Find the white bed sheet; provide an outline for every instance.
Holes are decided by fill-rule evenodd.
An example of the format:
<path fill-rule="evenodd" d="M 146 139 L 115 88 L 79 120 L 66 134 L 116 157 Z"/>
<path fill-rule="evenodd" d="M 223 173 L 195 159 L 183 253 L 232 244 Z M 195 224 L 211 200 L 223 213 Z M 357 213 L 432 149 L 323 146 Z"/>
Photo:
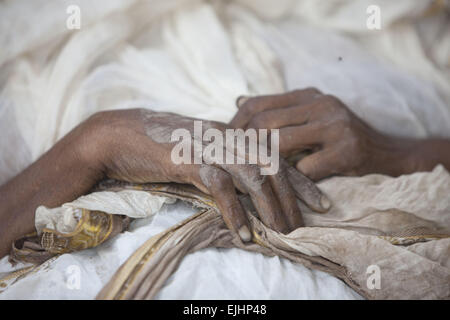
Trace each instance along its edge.
<path fill-rule="evenodd" d="M 255 1 L 243 2 L 244 6 L 229 3 L 222 8 L 217 0 L 213 6 L 201 1 L 179 1 L 177 10 L 154 22 L 146 21 L 147 13 L 167 10 L 167 1 L 150 1 L 133 9 L 133 1 L 110 1 L 108 6 L 87 10 L 86 24 L 79 33 L 56 32 L 55 21 L 60 21 L 59 10 L 69 3 L 62 0 L 59 4 L 33 0 L 34 5 L 48 4 L 41 17 L 30 15 L 28 20 L 8 18 L 29 5 L 27 1 L 15 0 L 1 3 L 0 21 L 14 29 L 34 23 L 35 32 L 21 42 L 8 37 L 3 26 L 0 41 L 10 41 L 9 50 L 0 54 L 3 90 L 0 95 L 0 127 L 3 137 L 0 146 L 4 151 L 0 158 L 0 182 L 4 182 L 34 160 L 60 137 L 92 113 L 106 109 L 144 107 L 223 121 L 229 120 L 236 110 L 234 103 L 237 96 L 244 94 L 264 94 L 302 87 L 314 86 L 325 92 L 337 95 L 362 118 L 384 132 L 417 137 L 435 134 L 450 137 L 450 116 L 447 86 L 440 73 L 430 74 L 429 78 L 389 63 L 389 46 L 381 46 L 370 52 L 358 38 L 358 26 L 354 27 L 355 34 L 347 35 L 319 28 L 299 15 L 279 20 L 283 11 L 295 13 L 296 1 L 279 1 L 275 12 L 268 7 L 257 14 Z M 311 270 L 276 257 L 271 258 L 234 249 L 206 249 L 188 256 L 158 295 L 159 299 L 305 299 L 309 298 L 360 299 L 358 295 L 341 281 L 325 273 Z M 120 266 L 145 240 L 193 213 L 188 206 L 178 203 L 164 208 L 153 217 L 134 222 L 131 229 L 99 247 L 81 252 L 63 255 L 39 272 L 20 280 L 0 295 L 0 299 L 92 299 Z M 78 266 L 81 273 L 80 290 L 67 288 L 69 266 Z M 403 11 L 396 9 L 393 20 L 414 14 L 414 4 L 400 1 Z M 12 270 L 5 257 L 0 262 L 0 273 Z M 314 1 L 299 1 L 300 7 L 312 10 Z M 69 1 L 87 9 L 92 1 Z M 316 21 L 326 20 L 317 9 Z M 24 57 L 19 54 L 32 49 L 34 53 Z M 341 7 L 352 3 L 340 1 Z M 412 53 L 418 47 L 410 46 Z"/>
<path fill-rule="evenodd" d="M 237 249 L 218 249 L 210 248 L 188 255 L 182 262 L 178 270 L 168 280 L 155 299 L 337 299 L 357 299 L 362 298 L 337 278 L 320 271 L 310 270 L 305 267 L 277 257 L 266 257 L 261 254 L 247 252 Z M 76 253 L 63 255 L 43 269 L 20 280 L 0 295 L 0 299 L 93 299 L 114 273 L 117 268 L 144 242 L 150 237 L 165 230 L 174 224 L 190 216 L 195 210 L 188 205 L 181 202 L 171 205 L 166 205 L 154 217 L 137 220 L 132 224 L 130 230 L 95 248 Z M 5 258 L 0 261 L 0 272 L 10 270 L 9 264 Z M 80 278 L 79 287 L 74 284 L 74 274 L 79 271 Z"/>

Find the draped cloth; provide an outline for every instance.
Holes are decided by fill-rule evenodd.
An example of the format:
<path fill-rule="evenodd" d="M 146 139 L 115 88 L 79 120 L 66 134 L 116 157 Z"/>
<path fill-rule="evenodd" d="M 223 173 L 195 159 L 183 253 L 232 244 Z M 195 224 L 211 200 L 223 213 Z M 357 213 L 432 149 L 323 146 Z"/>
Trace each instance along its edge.
<path fill-rule="evenodd" d="M 310 268 L 323 271 L 339 278 L 364 297 L 371 299 L 405 299 L 424 298 L 441 299 L 450 297 L 450 218 L 448 214 L 449 199 L 441 196 L 450 188 L 450 175 L 441 165 L 430 173 L 418 173 L 394 179 L 379 175 L 373 175 L 351 180 L 352 182 L 328 180 L 319 185 L 337 203 L 328 214 L 316 214 L 304 208 L 306 227 L 297 229 L 286 235 L 278 233 L 266 227 L 255 217 L 256 213 L 249 198 L 243 194 L 240 199 L 245 208 L 252 227 L 253 242 L 244 244 L 237 235 L 227 229 L 212 198 L 191 186 L 175 184 L 149 184 L 139 185 L 111 180 L 102 182 L 96 191 L 119 192 L 125 190 L 139 192 L 146 191 L 157 197 L 172 198 L 188 202 L 201 209 L 198 213 L 148 240 L 124 263 L 98 295 L 97 299 L 151 299 L 156 295 L 187 254 L 209 247 L 238 248 L 271 256 L 277 255 Z M 71 245 L 73 241 L 66 241 L 66 247 L 62 249 L 60 241 L 50 247 L 46 236 L 41 237 L 35 245 L 44 247 L 47 253 L 73 252 L 81 248 Z M 370 272 L 374 267 L 378 270 L 380 282 L 378 288 L 371 283 Z M 98 235 L 111 228 L 110 223 L 106 221 L 91 238 L 97 239 Z M 83 231 L 77 231 L 67 235 L 67 239 L 77 238 L 77 233 L 85 237 Z M 13 248 L 11 256 L 20 258 L 22 249 Z M 83 230 L 86 223 L 81 219 L 77 230 Z M 370 199 L 376 203 L 374 207 L 362 202 Z M 88 247 L 98 245 L 88 241 Z M 97 215 L 96 210 L 85 214 Z M 47 234 L 57 233 L 48 229 Z M 119 219 L 120 215 L 108 215 Z M 382 202 L 375 197 L 383 197 Z"/>
<path fill-rule="evenodd" d="M 87 0 L 8 0 L 0 2 L 0 134 L 0 184 L 5 182 L 24 169 L 79 123 L 97 111 L 140 107 L 226 122 L 236 113 L 235 100 L 239 95 L 266 94 L 313 86 L 324 92 L 336 95 L 358 116 L 383 133 L 411 137 L 450 136 L 450 81 L 448 15 L 443 1 L 338 0 L 320 1 L 314 0 L 164 1 L 107 0 L 94 2 Z M 419 173 L 394 179 L 378 175 L 355 178 L 333 178 L 318 184 L 333 201 L 333 209 L 325 215 L 317 215 L 301 205 L 307 228 L 299 229 L 286 236 L 273 233 L 251 219 L 254 229 L 263 231 L 259 242 L 244 247 L 272 255 L 285 256 L 312 268 L 320 266 L 343 280 L 362 295 L 371 298 L 448 298 L 449 239 L 448 235 L 450 205 L 448 171 L 438 166 L 432 173 Z M 47 268 L 74 250 L 95 246 L 100 253 L 128 224 L 125 217 L 110 216 L 130 212 L 119 196 L 113 208 L 103 205 L 111 194 L 90 195 L 96 207 L 78 207 L 81 219 L 70 219 L 77 232 L 71 237 L 46 223 L 45 232 L 17 241 L 11 259 L 35 261 L 40 267 L 27 267 L 0 280 L 0 292 L 12 292 L 11 284 Z M 244 248 L 220 223 L 210 207 L 192 223 L 210 221 L 201 228 L 217 231 L 217 238 L 189 238 L 189 250 L 216 245 Z M 128 291 L 129 297 L 152 297 L 167 276 L 149 273 L 146 289 Z M 373 4 L 381 8 L 382 30 L 366 29 L 366 7 Z M 66 29 L 67 5 L 79 5 L 82 13 L 81 30 Z M 368 266 L 377 265 L 381 273 L 381 289 L 368 289 Z M 121 260 L 110 254 L 108 265 L 118 266 L 128 254 L 124 245 L 118 252 Z M 170 240 L 163 249 L 179 253 L 172 263 L 179 263 L 186 249 L 179 251 Z M 89 220 L 98 232 L 95 238 L 81 238 Z M 125 275 L 121 274 L 114 286 L 120 287 Z M 129 238 L 126 248 L 133 246 L 133 234 Z M 152 199 L 155 208 L 165 201 Z M 144 278 L 151 269 L 144 268 L 140 276 Z M 312 257 L 320 257 L 320 263 L 311 263 Z M 188 232 L 189 227 L 181 227 L 178 232 Z M 142 211 L 135 202 L 134 213 Z M 112 267 L 105 275 L 114 274 Z M 156 212 L 148 205 L 146 211 Z"/>
<path fill-rule="evenodd" d="M 433 201 L 429 211 L 421 208 L 420 197 L 414 199 L 423 189 L 434 185 L 434 197 L 439 197 L 440 192 L 448 192 L 450 185 L 450 174 L 438 166 L 431 174 L 420 173 L 395 179 L 375 175 L 362 178 L 357 182 L 341 185 L 340 202 L 355 202 L 350 193 L 359 198 L 374 197 L 381 188 L 394 193 L 389 197 L 385 197 L 385 202 L 402 203 L 399 207 L 412 211 L 408 212 L 398 209 L 385 210 L 372 208 L 360 211 L 358 217 L 353 210 L 356 205 L 349 205 L 349 211 L 335 207 L 329 214 L 321 215 L 310 213 L 306 215 L 307 227 L 297 229 L 285 236 L 266 227 L 256 218 L 248 198 L 240 199 L 245 207 L 252 226 L 253 240 L 251 244 L 243 244 L 238 236 L 228 230 L 223 221 L 214 202 L 207 196 L 188 186 L 173 185 L 170 189 L 155 192 L 170 197 L 177 197 L 203 208 L 201 212 L 145 242 L 121 267 L 96 298 L 103 299 L 148 299 L 154 297 L 177 267 L 185 255 L 207 247 L 234 247 L 270 255 L 277 255 L 313 269 L 325 271 L 339 278 L 366 298 L 387 299 L 450 298 L 450 218 L 448 214 L 449 198 Z M 368 272 L 369 266 L 376 266 L 380 271 L 380 288 L 375 288 L 369 284 Z M 406 197 L 399 196 L 400 187 L 406 184 L 414 185 Z M 320 185 L 325 190 L 337 187 L 333 182 Z M 444 212 L 432 214 L 432 206 L 444 208 Z M 332 192 L 332 199 L 340 192 Z M 364 185 L 366 190 L 357 190 Z M 110 188 L 113 184 L 102 187 Z"/>

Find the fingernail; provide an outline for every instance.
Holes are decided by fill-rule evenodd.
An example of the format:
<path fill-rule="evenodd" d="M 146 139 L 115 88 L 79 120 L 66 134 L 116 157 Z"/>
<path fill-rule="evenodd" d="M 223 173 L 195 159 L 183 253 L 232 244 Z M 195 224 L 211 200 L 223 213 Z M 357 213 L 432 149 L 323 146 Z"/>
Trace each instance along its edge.
<path fill-rule="evenodd" d="M 329 199 L 326 196 L 322 195 L 321 198 L 320 202 L 323 209 L 327 210 L 331 207 L 331 203 Z"/>
<path fill-rule="evenodd" d="M 236 104 L 239 109 L 247 100 L 248 102 L 249 97 L 245 96 L 241 95 L 243 96 L 239 96 L 236 101 Z"/>
<path fill-rule="evenodd" d="M 249 242 L 251 239 L 251 235 L 250 231 L 246 225 L 245 225 L 241 227 L 238 232 L 239 235 L 243 242 Z"/>

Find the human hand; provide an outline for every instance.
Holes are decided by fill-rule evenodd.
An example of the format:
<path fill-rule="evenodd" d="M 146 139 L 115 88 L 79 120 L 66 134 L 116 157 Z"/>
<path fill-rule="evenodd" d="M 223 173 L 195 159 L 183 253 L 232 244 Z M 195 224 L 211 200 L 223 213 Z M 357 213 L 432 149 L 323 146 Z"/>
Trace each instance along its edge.
<path fill-rule="evenodd" d="M 252 164 L 235 164 L 207 163 L 175 164 L 170 157 L 176 142 L 171 142 L 171 135 L 174 130 L 182 128 L 194 132 L 194 119 L 168 113 L 160 113 L 141 109 L 100 112 L 82 124 L 92 137 L 91 141 L 95 141 L 95 147 L 87 148 L 94 151 L 96 165 L 107 177 L 125 181 L 141 183 L 156 182 L 171 182 L 192 184 L 215 199 L 228 227 L 239 234 L 244 241 L 249 241 L 251 237 L 250 227 L 235 189 L 249 194 L 260 218 L 263 223 L 277 231 L 285 233 L 304 225 L 296 199 L 298 197 L 316 211 L 325 212 L 330 206 L 330 202 L 312 182 L 294 169 L 288 167 L 282 160 L 280 168 L 275 175 L 261 175 L 261 166 Z M 229 127 L 222 123 L 202 120 L 203 128 L 213 128 L 223 131 Z"/>
<path fill-rule="evenodd" d="M 296 162 L 296 168 L 310 178 L 316 181 L 334 175 L 357 176 L 372 173 L 382 173 L 395 176 L 413 170 L 414 164 L 407 161 L 412 157 L 407 157 L 408 149 L 412 143 L 403 139 L 385 136 L 372 128 L 360 119 L 345 105 L 336 97 L 323 94 L 315 88 L 302 89 L 278 95 L 251 97 L 253 98 L 242 97 L 237 101 L 239 110 L 229 125 L 235 128 L 263 128 L 272 129 L 279 128 L 280 142 L 280 153 L 285 156 L 292 156 L 308 150 L 311 153 Z"/>

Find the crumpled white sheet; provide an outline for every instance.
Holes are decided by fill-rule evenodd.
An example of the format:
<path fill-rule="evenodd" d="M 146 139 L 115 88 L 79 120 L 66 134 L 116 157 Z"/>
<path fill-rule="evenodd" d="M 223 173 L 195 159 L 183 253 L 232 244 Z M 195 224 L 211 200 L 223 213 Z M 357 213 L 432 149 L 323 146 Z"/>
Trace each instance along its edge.
<path fill-rule="evenodd" d="M 307 299 L 311 298 L 324 299 L 353 299 L 361 297 L 338 279 L 323 272 L 311 270 L 277 257 L 268 258 L 262 255 L 243 251 L 239 249 L 206 249 L 188 256 L 183 261 L 176 273 L 167 282 L 156 298 L 161 299 Z M 130 229 L 98 247 L 71 254 L 64 254 L 40 271 L 29 275 L 14 284 L 0 295 L 0 299 L 93 299 L 122 263 L 144 242 L 151 236 L 161 232 L 191 215 L 197 210 L 179 201 L 174 205 L 166 205 L 153 217 L 136 220 L 130 224 Z M 79 290 L 70 285 L 74 275 L 74 270 L 79 270 L 80 280 Z M 11 269 L 5 258 L 0 261 L 0 273 Z"/>
<path fill-rule="evenodd" d="M 357 7 L 365 11 L 364 4 L 379 4 L 383 13 L 383 30 L 371 33 L 365 27 L 364 13 L 354 20 L 355 1 L 305 1 L 189 1 L 144 1 L 106 0 L 95 6 L 92 1 L 7 0 L 0 3 L 0 85 L 2 89 L 0 93 L 0 184 L 22 170 L 77 124 L 95 112 L 107 109 L 142 107 L 228 122 L 236 110 L 234 103 L 237 96 L 244 94 L 266 94 L 303 87 L 315 86 L 342 99 L 359 116 L 383 132 L 414 137 L 434 135 L 450 137 L 450 91 L 448 62 L 433 52 L 444 52 L 450 46 L 449 40 L 427 47 L 436 51 L 424 54 L 420 34 L 414 27 L 431 1 L 423 1 L 419 7 L 415 1 L 361 1 Z M 335 278 L 321 272 L 309 270 L 278 258 L 270 258 L 236 250 L 207 249 L 187 257 L 158 297 L 169 298 L 358 298 L 357 294 Z M 0 298 L 93 298 L 114 272 L 142 242 L 192 213 L 184 204 L 177 204 L 169 208 L 165 206 L 153 217 L 133 222 L 131 230 L 96 248 L 61 256 L 42 272 L 28 276 L 1 294 Z M 68 4 L 79 4 L 83 13 L 81 31 L 65 30 L 65 10 Z M 69 265 L 79 266 L 81 271 L 81 290 L 69 290 L 66 284 Z M 0 272 L 11 270 L 5 258 L 0 261 Z M 439 18 L 426 24 L 439 26 L 446 22 Z M 322 29 L 325 24 L 339 32 Z M 20 37 L 15 36 L 15 30 L 22 30 Z M 39 14 L 25 14 L 39 9 Z"/>

